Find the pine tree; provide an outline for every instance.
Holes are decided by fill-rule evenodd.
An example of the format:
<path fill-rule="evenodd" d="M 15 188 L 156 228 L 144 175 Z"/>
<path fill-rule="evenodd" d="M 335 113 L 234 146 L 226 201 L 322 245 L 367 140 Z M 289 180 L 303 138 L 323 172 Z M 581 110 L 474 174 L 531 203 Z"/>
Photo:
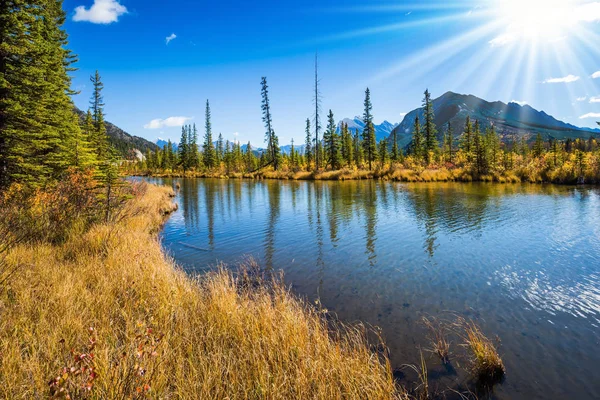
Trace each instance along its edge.
<path fill-rule="evenodd" d="M 188 135 L 187 134 L 187 130 L 185 126 L 182 127 L 182 132 L 178 149 L 179 155 L 179 163 L 183 170 L 184 176 L 189 167 L 188 143 L 187 142 Z"/>
<path fill-rule="evenodd" d="M 413 136 L 411 148 L 412 148 L 412 154 L 416 162 L 422 162 L 425 150 L 425 141 L 423 135 L 422 128 L 419 119 L 418 114 L 415 118 L 413 129 Z"/>
<path fill-rule="evenodd" d="M 394 129 L 392 133 L 392 150 L 391 159 L 394 163 L 399 161 L 401 157 L 400 156 L 400 151 L 397 140 L 397 129 Z"/>
<path fill-rule="evenodd" d="M 476 119 L 475 123 L 473 135 L 474 141 L 473 145 L 474 145 L 475 160 L 476 170 L 479 175 L 487 173 L 487 154 L 484 137 L 482 135 L 480 130 L 479 121 Z"/>
<path fill-rule="evenodd" d="M 67 36 L 62 27 L 66 19 L 61 0 L 32 3 L 17 1 L 0 1 L 0 188 L 14 181 L 28 182 L 33 185 L 42 185 L 48 180 L 59 175 L 76 160 L 80 161 L 78 130 L 80 125 L 73 115 L 69 73 L 75 58 L 67 48 Z"/>
<path fill-rule="evenodd" d="M 544 151 L 544 142 L 542 137 L 540 133 L 538 133 L 536 137 L 536 140 L 534 144 L 533 151 L 533 155 L 536 159 L 537 158 L 541 157 Z"/>
<path fill-rule="evenodd" d="M 343 155 L 344 161 L 347 166 L 351 166 L 354 160 L 354 152 L 353 139 L 348 127 L 347 123 L 343 123 L 342 133 Z"/>
<path fill-rule="evenodd" d="M 337 128 L 335 123 L 334 116 L 332 110 L 329 110 L 328 117 L 328 122 L 327 129 L 324 134 L 324 143 L 326 156 L 326 160 L 327 164 L 331 169 L 336 170 L 340 168 L 341 164 L 340 143 L 339 136 L 337 133 Z"/>
<path fill-rule="evenodd" d="M 101 80 L 101 76 L 97 70 L 95 74 L 90 77 L 93 87 L 92 97 L 90 101 L 94 131 L 90 141 L 96 152 L 96 154 L 99 164 L 107 161 L 109 149 L 104 117 L 104 105 L 102 93 L 104 86 Z"/>
<path fill-rule="evenodd" d="M 211 169 L 216 166 L 216 160 L 215 151 L 213 143 L 212 134 L 211 114 L 209 100 L 206 101 L 205 118 L 205 133 L 203 145 L 203 163 L 206 168 Z"/>
<path fill-rule="evenodd" d="M 304 150 L 307 167 L 307 169 L 310 169 L 310 166 L 313 160 L 312 143 L 311 127 L 309 118 L 307 118 L 306 123 L 306 127 L 305 134 L 306 132 L 305 143 L 305 148 Z"/>
<path fill-rule="evenodd" d="M 315 168 L 317 171 L 320 169 L 321 155 L 321 145 L 319 137 L 319 133 L 321 128 L 320 121 L 320 112 L 321 98 L 319 89 L 318 68 L 318 56 L 319 55 L 315 54 L 315 83 L 314 87 L 315 91 L 314 96 L 315 113 L 314 120 L 315 135 L 314 139 L 315 143 L 314 149 L 315 159 Z"/>
<path fill-rule="evenodd" d="M 198 135 L 197 130 L 195 122 L 189 132 L 188 143 L 189 148 L 190 164 L 190 168 L 196 169 L 200 167 L 199 151 L 198 142 Z"/>
<path fill-rule="evenodd" d="M 432 153 L 436 152 L 438 146 L 437 139 L 437 129 L 434 120 L 435 119 L 433 107 L 430 94 L 427 89 L 424 93 L 423 105 L 424 109 L 424 115 L 425 119 L 423 129 L 424 127 L 425 141 L 425 157 L 428 164 L 432 161 L 431 159 Z"/>
<path fill-rule="evenodd" d="M 388 160 L 388 144 L 386 139 L 384 139 L 380 141 L 379 146 L 379 157 L 381 165 L 382 170 L 383 169 Z"/>
<path fill-rule="evenodd" d="M 265 137 L 265 141 L 267 144 L 267 150 L 270 159 L 269 162 L 273 164 L 274 170 L 278 170 L 279 166 L 280 151 L 278 144 L 278 140 L 272 127 L 272 119 L 268 94 L 268 86 L 266 77 L 262 77 L 261 84 L 262 109 L 263 115 L 263 120 L 266 130 Z"/>
<path fill-rule="evenodd" d="M 467 116 L 463 135 L 461 137 L 460 148 L 465 152 L 466 158 L 468 162 L 473 162 L 473 135 L 472 128 L 473 128 L 471 123 L 470 116 Z"/>
<path fill-rule="evenodd" d="M 375 134 L 373 122 L 372 107 L 370 96 L 370 91 L 368 87 L 365 92 L 364 108 L 363 121 L 364 125 L 363 138 L 364 155 L 368 164 L 370 171 L 372 168 L 372 162 L 376 159 L 376 155 L 377 151 Z"/>
<path fill-rule="evenodd" d="M 247 171 L 251 172 L 255 170 L 257 167 L 257 161 L 256 157 L 253 152 L 252 147 L 250 142 L 249 141 L 246 148 L 245 159 L 246 167 Z"/>
<path fill-rule="evenodd" d="M 296 164 L 295 153 L 294 143 L 294 139 L 292 137 L 291 142 L 291 146 L 290 159 L 290 163 L 292 168 L 295 168 Z"/>
<path fill-rule="evenodd" d="M 453 128 L 449 120 L 448 122 L 444 138 L 444 151 L 446 162 L 453 163 L 454 150 L 453 146 L 454 138 Z"/>
<path fill-rule="evenodd" d="M 215 160 L 216 158 L 216 164 L 219 165 L 223 161 L 224 155 L 224 140 L 221 132 L 219 135 L 217 141 L 216 151 L 216 155 Z"/>
<path fill-rule="evenodd" d="M 363 148 L 361 140 L 358 129 L 356 129 L 353 138 L 354 158 L 354 162 L 355 166 L 359 168 L 362 166 L 363 158 Z"/>

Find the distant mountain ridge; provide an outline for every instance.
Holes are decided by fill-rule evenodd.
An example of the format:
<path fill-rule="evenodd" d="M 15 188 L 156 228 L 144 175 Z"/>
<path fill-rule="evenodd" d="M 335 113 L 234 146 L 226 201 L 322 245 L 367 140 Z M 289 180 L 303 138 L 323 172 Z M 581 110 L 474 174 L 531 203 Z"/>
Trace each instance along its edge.
<path fill-rule="evenodd" d="M 142 153 L 144 153 L 148 150 L 156 151 L 159 147 L 155 144 L 141 137 L 131 135 L 110 122 L 105 122 L 105 125 L 110 144 L 119 151 L 125 157 L 130 150 L 137 150 Z M 85 122 L 86 113 L 75 106 L 75 110 L 78 115 L 81 122 Z"/>
<path fill-rule="evenodd" d="M 394 124 L 386 120 L 380 124 L 374 125 L 375 129 L 376 139 L 378 142 L 390 136 L 391 133 L 395 127 L 400 124 Z M 342 123 L 347 124 L 349 129 L 353 135 L 358 128 L 359 134 L 363 132 L 365 125 L 361 117 L 356 116 L 352 119 L 346 118 L 340 121 L 338 124 L 337 132 L 340 133 Z"/>
<path fill-rule="evenodd" d="M 471 118 L 472 122 L 479 121 L 482 130 L 493 124 L 501 137 L 505 141 L 511 138 L 524 138 L 530 142 L 540 133 L 545 140 L 552 138 L 562 140 L 579 138 L 600 137 L 600 129 L 582 128 L 560 121 L 542 111 L 537 110 L 528 105 L 520 105 L 512 102 L 507 104 L 499 101 L 489 102 L 472 95 L 459 94 L 452 92 L 448 92 L 433 101 L 435 120 L 438 130 L 438 141 L 442 138 L 448 124 L 452 126 L 455 138 L 463 134 L 467 116 Z M 408 113 L 400 124 L 395 128 L 399 145 L 405 148 L 411 142 L 414 123 L 417 114 L 422 124 L 424 117 L 423 108 L 418 108 Z"/>

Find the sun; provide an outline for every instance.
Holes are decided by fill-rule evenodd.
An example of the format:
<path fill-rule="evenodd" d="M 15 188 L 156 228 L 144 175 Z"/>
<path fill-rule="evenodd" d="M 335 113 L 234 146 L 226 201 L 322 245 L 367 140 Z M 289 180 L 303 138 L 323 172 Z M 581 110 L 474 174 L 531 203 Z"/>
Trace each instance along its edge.
<path fill-rule="evenodd" d="M 577 7 L 575 0 L 498 0 L 496 7 L 500 18 L 506 21 L 508 28 L 508 32 L 516 37 L 527 39 L 551 39 L 560 37 L 568 33 L 575 21 L 573 17 L 575 11 Z"/>

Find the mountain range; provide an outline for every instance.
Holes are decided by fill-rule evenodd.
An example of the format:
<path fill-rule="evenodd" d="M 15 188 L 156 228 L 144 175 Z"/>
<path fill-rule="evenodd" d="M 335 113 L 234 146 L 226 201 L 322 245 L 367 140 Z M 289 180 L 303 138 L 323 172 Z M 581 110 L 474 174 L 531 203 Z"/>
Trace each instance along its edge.
<path fill-rule="evenodd" d="M 374 125 L 375 131 L 376 141 L 378 142 L 381 140 L 388 138 L 393 130 L 398 124 L 394 124 L 387 121 L 383 121 L 380 125 Z M 361 117 L 356 116 L 352 119 L 346 118 L 339 122 L 338 125 L 337 132 L 340 132 L 342 123 L 347 124 L 349 129 L 352 134 L 358 129 L 359 133 L 363 132 L 365 125 Z"/>
<path fill-rule="evenodd" d="M 503 141 L 524 138 L 528 141 L 533 141 L 539 132 L 545 140 L 552 138 L 562 140 L 568 139 L 596 137 L 600 139 L 600 129 L 582 128 L 558 120 L 543 111 L 539 111 L 528 105 L 522 105 L 512 102 L 507 104 L 499 101 L 489 102 L 475 96 L 455 93 L 450 91 L 432 101 L 435 117 L 435 123 L 438 129 L 438 139 L 440 143 L 449 123 L 453 130 L 454 137 L 461 136 L 468 116 L 472 122 L 479 121 L 482 131 L 493 124 Z M 375 127 L 377 141 L 389 138 L 391 143 L 393 131 L 396 131 L 398 143 L 401 147 L 407 147 L 411 142 L 415 118 L 418 116 L 422 124 L 424 120 L 424 108 L 418 108 L 406 114 L 401 124 L 395 124 L 385 121 Z M 354 134 L 357 129 L 361 134 L 364 129 L 364 123 L 359 116 L 352 119 L 346 118 L 338 122 L 338 134 L 341 129 L 342 124 L 348 124 L 349 131 Z M 112 136 L 122 136 L 124 141 L 131 143 L 138 140 L 143 146 L 149 143 L 144 139 L 131 136 L 115 127 Z M 291 153 L 291 145 L 285 145 L 280 147 L 283 154 Z M 161 148 L 168 143 L 160 138 L 155 144 Z M 304 151 L 304 143 L 294 146 L 300 152 Z M 256 153 L 260 154 L 265 149 L 255 148 Z M 178 144 L 173 143 L 175 150 Z M 245 151 L 246 144 L 241 149 Z"/>
<path fill-rule="evenodd" d="M 562 140 L 579 138 L 600 137 L 600 129 L 582 128 L 560 121 L 542 111 L 537 110 L 527 105 L 521 105 L 512 102 L 507 104 L 499 101 L 489 102 L 472 95 L 459 94 L 452 92 L 448 92 L 432 101 L 435 115 L 435 123 L 438 129 L 438 140 L 442 139 L 443 134 L 449 123 L 453 130 L 454 136 L 458 137 L 463 133 L 467 116 L 474 122 L 478 120 L 483 130 L 493 124 L 502 139 L 506 141 L 515 138 L 524 138 L 528 141 L 533 141 L 539 132 L 546 141 L 550 138 Z M 395 128 L 397 135 L 398 144 L 402 147 L 408 146 L 411 142 L 414 122 L 417 115 L 423 124 L 424 116 L 424 108 L 418 108 L 408 113 L 400 124 Z M 393 140 L 390 134 L 390 141 Z"/>
<path fill-rule="evenodd" d="M 148 150 L 156 151 L 158 148 L 157 144 L 140 137 L 131 135 L 115 125 L 109 122 L 105 122 L 106 129 L 110 144 L 119 151 L 121 155 L 125 156 L 131 151 L 137 150 L 139 152 L 144 153 Z M 83 111 L 76 107 L 75 110 L 82 124 L 85 120 L 86 112 Z"/>

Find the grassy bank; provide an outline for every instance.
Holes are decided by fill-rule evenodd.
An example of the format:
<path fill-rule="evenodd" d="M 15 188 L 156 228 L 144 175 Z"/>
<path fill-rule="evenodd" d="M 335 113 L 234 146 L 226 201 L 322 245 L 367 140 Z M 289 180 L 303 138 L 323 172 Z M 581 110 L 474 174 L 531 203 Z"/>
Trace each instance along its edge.
<path fill-rule="evenodd" d="M 573 168 L 568 169 L 560 168 L 548 170 L 542 170 L 535 168 L 528 168 L 483 174 L 478 174 L 467 168 L 448 168 L 444 167 L 428 168 L 408 168 L 397 164 L 397 166 L 388 166 L 370 171 L 356 168 L 346 168 L 339 170 L 305 171 L 282 170 L 278 171 L 266 169 L 251 173 L 229 172 L 225 170 L 211 171 L 188 171 L 184 174 L 180 171 L 123 171 L 127 174 L 142 176 L 169 177 L 210 178 L 233 179 L 270 179 L 293 180 L 361 180 L 368 179 L 403 182 L 485 182 L 508 183 L 538 183 L 575 184 L 579 183 L 596 184 L 600 183 L 600 176 L 591 170 L 580 176 L 573 172 Z"/>
<path fill-rule="evenodd" d="M 371 351 L 361 327 L 340 327 L 333 332 L 321 313 L 292 296 L 281 283 L 269 280 L 261 282 L 254 274 L 235 274 L 221 270 L 192 280 L 164 255 L 156 236 L 165 215 L 172 210 L 170 189 L 143 184 L 111 222 L 97 222 L 56 244 L 43 241 L 15 246 L 7 255 L 0 272 L 17 271 L 5 280 L 0 290 L 0 398 L 41 398 L 69 394 L 73 398 L 271 398 L 379 398 L 386 399 L 404 397 L 396 388 L 387 359 Z"/>

